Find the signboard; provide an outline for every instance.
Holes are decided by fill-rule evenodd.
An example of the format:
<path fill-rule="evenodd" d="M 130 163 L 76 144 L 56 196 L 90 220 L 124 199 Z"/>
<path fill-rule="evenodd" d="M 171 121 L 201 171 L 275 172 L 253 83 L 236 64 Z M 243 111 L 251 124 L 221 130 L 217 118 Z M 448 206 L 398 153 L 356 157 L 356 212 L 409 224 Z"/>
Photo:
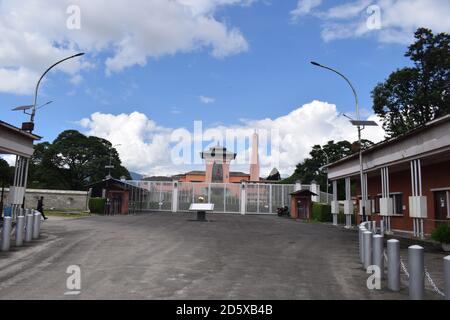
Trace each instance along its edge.
<path fill-rule="evenodd" d="M 189 211 L 208 211 L 212 212 L 214 209 L 214 204 L 204 203 L 194 203 L 190 205 Z"/>

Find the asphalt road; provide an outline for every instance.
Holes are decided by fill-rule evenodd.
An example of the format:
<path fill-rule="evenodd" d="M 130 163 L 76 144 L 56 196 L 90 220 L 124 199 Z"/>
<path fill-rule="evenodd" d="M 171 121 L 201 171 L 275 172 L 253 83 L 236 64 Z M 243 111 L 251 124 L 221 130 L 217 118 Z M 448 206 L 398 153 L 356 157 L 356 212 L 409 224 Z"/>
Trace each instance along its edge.
<path fill-rule="evenodd" d="M 191 214 L 150 213 L 135 216 L 93 217 L 78 219 L 50 219 L 43 224 L 42 238 L 23 248 L 0 254 L 0 299 L 407 299 L 407 292 L 405 288 L 399 293 L 393 293 L 386 290 L 369 291 L 366 286 L 367 275 L 358 262 L 357 234 L 330 226 L 319 224 L 307 224 L 273 216 L 209 215 L 210 222 L 195 222 Z M 77 295 L 66 295 L 67 268 L 71 265 L 78 265 L 81 269 L 81 293 Z"/>

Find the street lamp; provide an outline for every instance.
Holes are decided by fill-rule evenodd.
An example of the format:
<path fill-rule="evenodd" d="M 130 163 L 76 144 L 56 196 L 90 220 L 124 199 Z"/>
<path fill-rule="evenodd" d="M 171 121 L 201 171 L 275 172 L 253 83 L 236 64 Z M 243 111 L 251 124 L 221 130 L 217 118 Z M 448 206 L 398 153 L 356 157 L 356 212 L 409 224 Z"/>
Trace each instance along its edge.
<path fill-rule="evenodd" d="M 112 178 L 111 173 L 111 169 L 114 169 L 115 167 L 116 166 L 112 165 L 112 150 L 117 146 L 121 146 L 121 144 L 117 144 L 112 146 L 111 145 L 110 152 L 110 156 L 109 165 L 105 166 L 105 169 L 108 169 L 109 171 L 107 178 Z"/>
<path fill-rule="evenodd" d="M 359 101 L 357 93 L 354 87 L 348 78 L 340 72 L 330 67 L 325 66 L 313 61 L 312 60 L 311 64 L 318 67 L 326 69 L 335 73 L 342 77 L 348 84 L 352 90 L 355 99 L 356 111 L 356 120 L 351 121 L 352 125 L 356 126 L 358 131 L 359 154 L 360 170 L 360 180 L 362 199 L 362 217 L 363 221 L 366 221 L 366 202 L 364 188 L 365 184 L 363 170 L 362 148 L 361 137 L 361 131 L 367 126 L 377 126 L 376 122 L 370 121 L 361 121 L 360 118 L 359 105 Z"/>
<path fill-rule="evenodd" d="M 323 172 L 323 170 L 326 166 L 327 170 L 327 174 L 326 185 L 326 189 L 327 205 L 328 203 L 329 187 L 328 171 L 329 159 L 328 155 L 325 151 L 324 149 L 321 149 L 326 158 L 326 165 L 320 168 Z"/>
<path fill-rule="evenodd" d="M 73 58 L 79 57 L 84 55 L 84 53 L 80 53 L 76 54 L 61 60 L 55 63 L 46 70 L 39 79 L 35 89 L 34 100 L 34 102 L 30 109 L 32 109 L 32 111 L 30 115 L 30 122 L 26 122 L 22 124 L 22 130 L 28 131 L 31 132 L 34 130 L 34 121 L 37 108 L 37 99 L 39 87 L 42 80 L 48 72 L 56 66 L 63 62 Z"/>

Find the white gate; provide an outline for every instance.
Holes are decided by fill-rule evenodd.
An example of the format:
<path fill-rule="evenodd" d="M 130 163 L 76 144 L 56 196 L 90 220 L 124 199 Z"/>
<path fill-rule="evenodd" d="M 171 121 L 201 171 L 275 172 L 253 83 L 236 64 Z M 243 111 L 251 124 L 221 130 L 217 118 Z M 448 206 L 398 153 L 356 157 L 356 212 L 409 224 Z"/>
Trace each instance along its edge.
<path fill-rule="evenodd" d="M 242 184 L 179 182 L 168 182 L 126 181 L 129 188 L 129 200 L 130 212 L 143 211 L 161 211 L 184 212 L 188 211 L 191 204 L 200 202 L 201 196 L 206 202 L 215 204 L 214 212 L 220 213 L 263 214 L 276 214 L 278 208 L 285 207 L 290 207 L 290 194 L 299 189 L 310 189 L 311 185 L 290 185 L 255 183 L 246 183 Z M 242 205 L 242 201 L 245 201 L 245 205 Z M 246 196 L 242 200 L 242 195 Z"/>

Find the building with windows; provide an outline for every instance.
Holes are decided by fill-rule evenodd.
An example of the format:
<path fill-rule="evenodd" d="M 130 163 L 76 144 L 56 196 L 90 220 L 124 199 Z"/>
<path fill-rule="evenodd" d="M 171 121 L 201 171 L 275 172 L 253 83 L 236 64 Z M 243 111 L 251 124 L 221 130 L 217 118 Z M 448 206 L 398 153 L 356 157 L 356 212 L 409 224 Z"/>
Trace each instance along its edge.
<path fill-rule="evenodd" d="M 193 182 L 216 183 L 239 183 L 243 181 L 250 182 L 261 182 L 260 174 L 259 153 L 258 147 L 259 143 L 258 134 L 255 132 L 252 137 L 252 149 L 250 167 L 250 174 L 230 171 L 230 163 L 235 160 L 237 155 L 236 153 L 228 151 L 227 148 L 220 146 L 219 144 L 200 154 L 205 163 L 205 171 L 191 171 L 187 173 L 173 176 L 173 180 L 176 180 L 180 182 Z"/>
<path fill-rule="evenodd" d="M 367 201 L 365 205 L 367 215 L 369 220 L 382 221 L 387 229 L 411 232 L 416 236 L 422 236 L 431 232 L 438 224 L 450 224 L 450 115 L 431 121 L 423 126 L 400 136 L 383 142 L 363 151 L 363 160 L 364 180 L 367 187 L 363 191 L 366 195 Z M 348 217 L 356 213 L 358 224 L 361 220 L 362 210 L 360 179 L 360 168 L 359 155 L 355 154 L 333 163 L 328 166 L 328 177 L 333 183 L 333 200 L 332 211 L 335 216 L 339 211 L 339 200 L 344 200 L 344 212 Z M 345 199 L 337 199 L 337 181 L 345 179 Z M 352 183 L 357 188 L 352 188 Z"/>

